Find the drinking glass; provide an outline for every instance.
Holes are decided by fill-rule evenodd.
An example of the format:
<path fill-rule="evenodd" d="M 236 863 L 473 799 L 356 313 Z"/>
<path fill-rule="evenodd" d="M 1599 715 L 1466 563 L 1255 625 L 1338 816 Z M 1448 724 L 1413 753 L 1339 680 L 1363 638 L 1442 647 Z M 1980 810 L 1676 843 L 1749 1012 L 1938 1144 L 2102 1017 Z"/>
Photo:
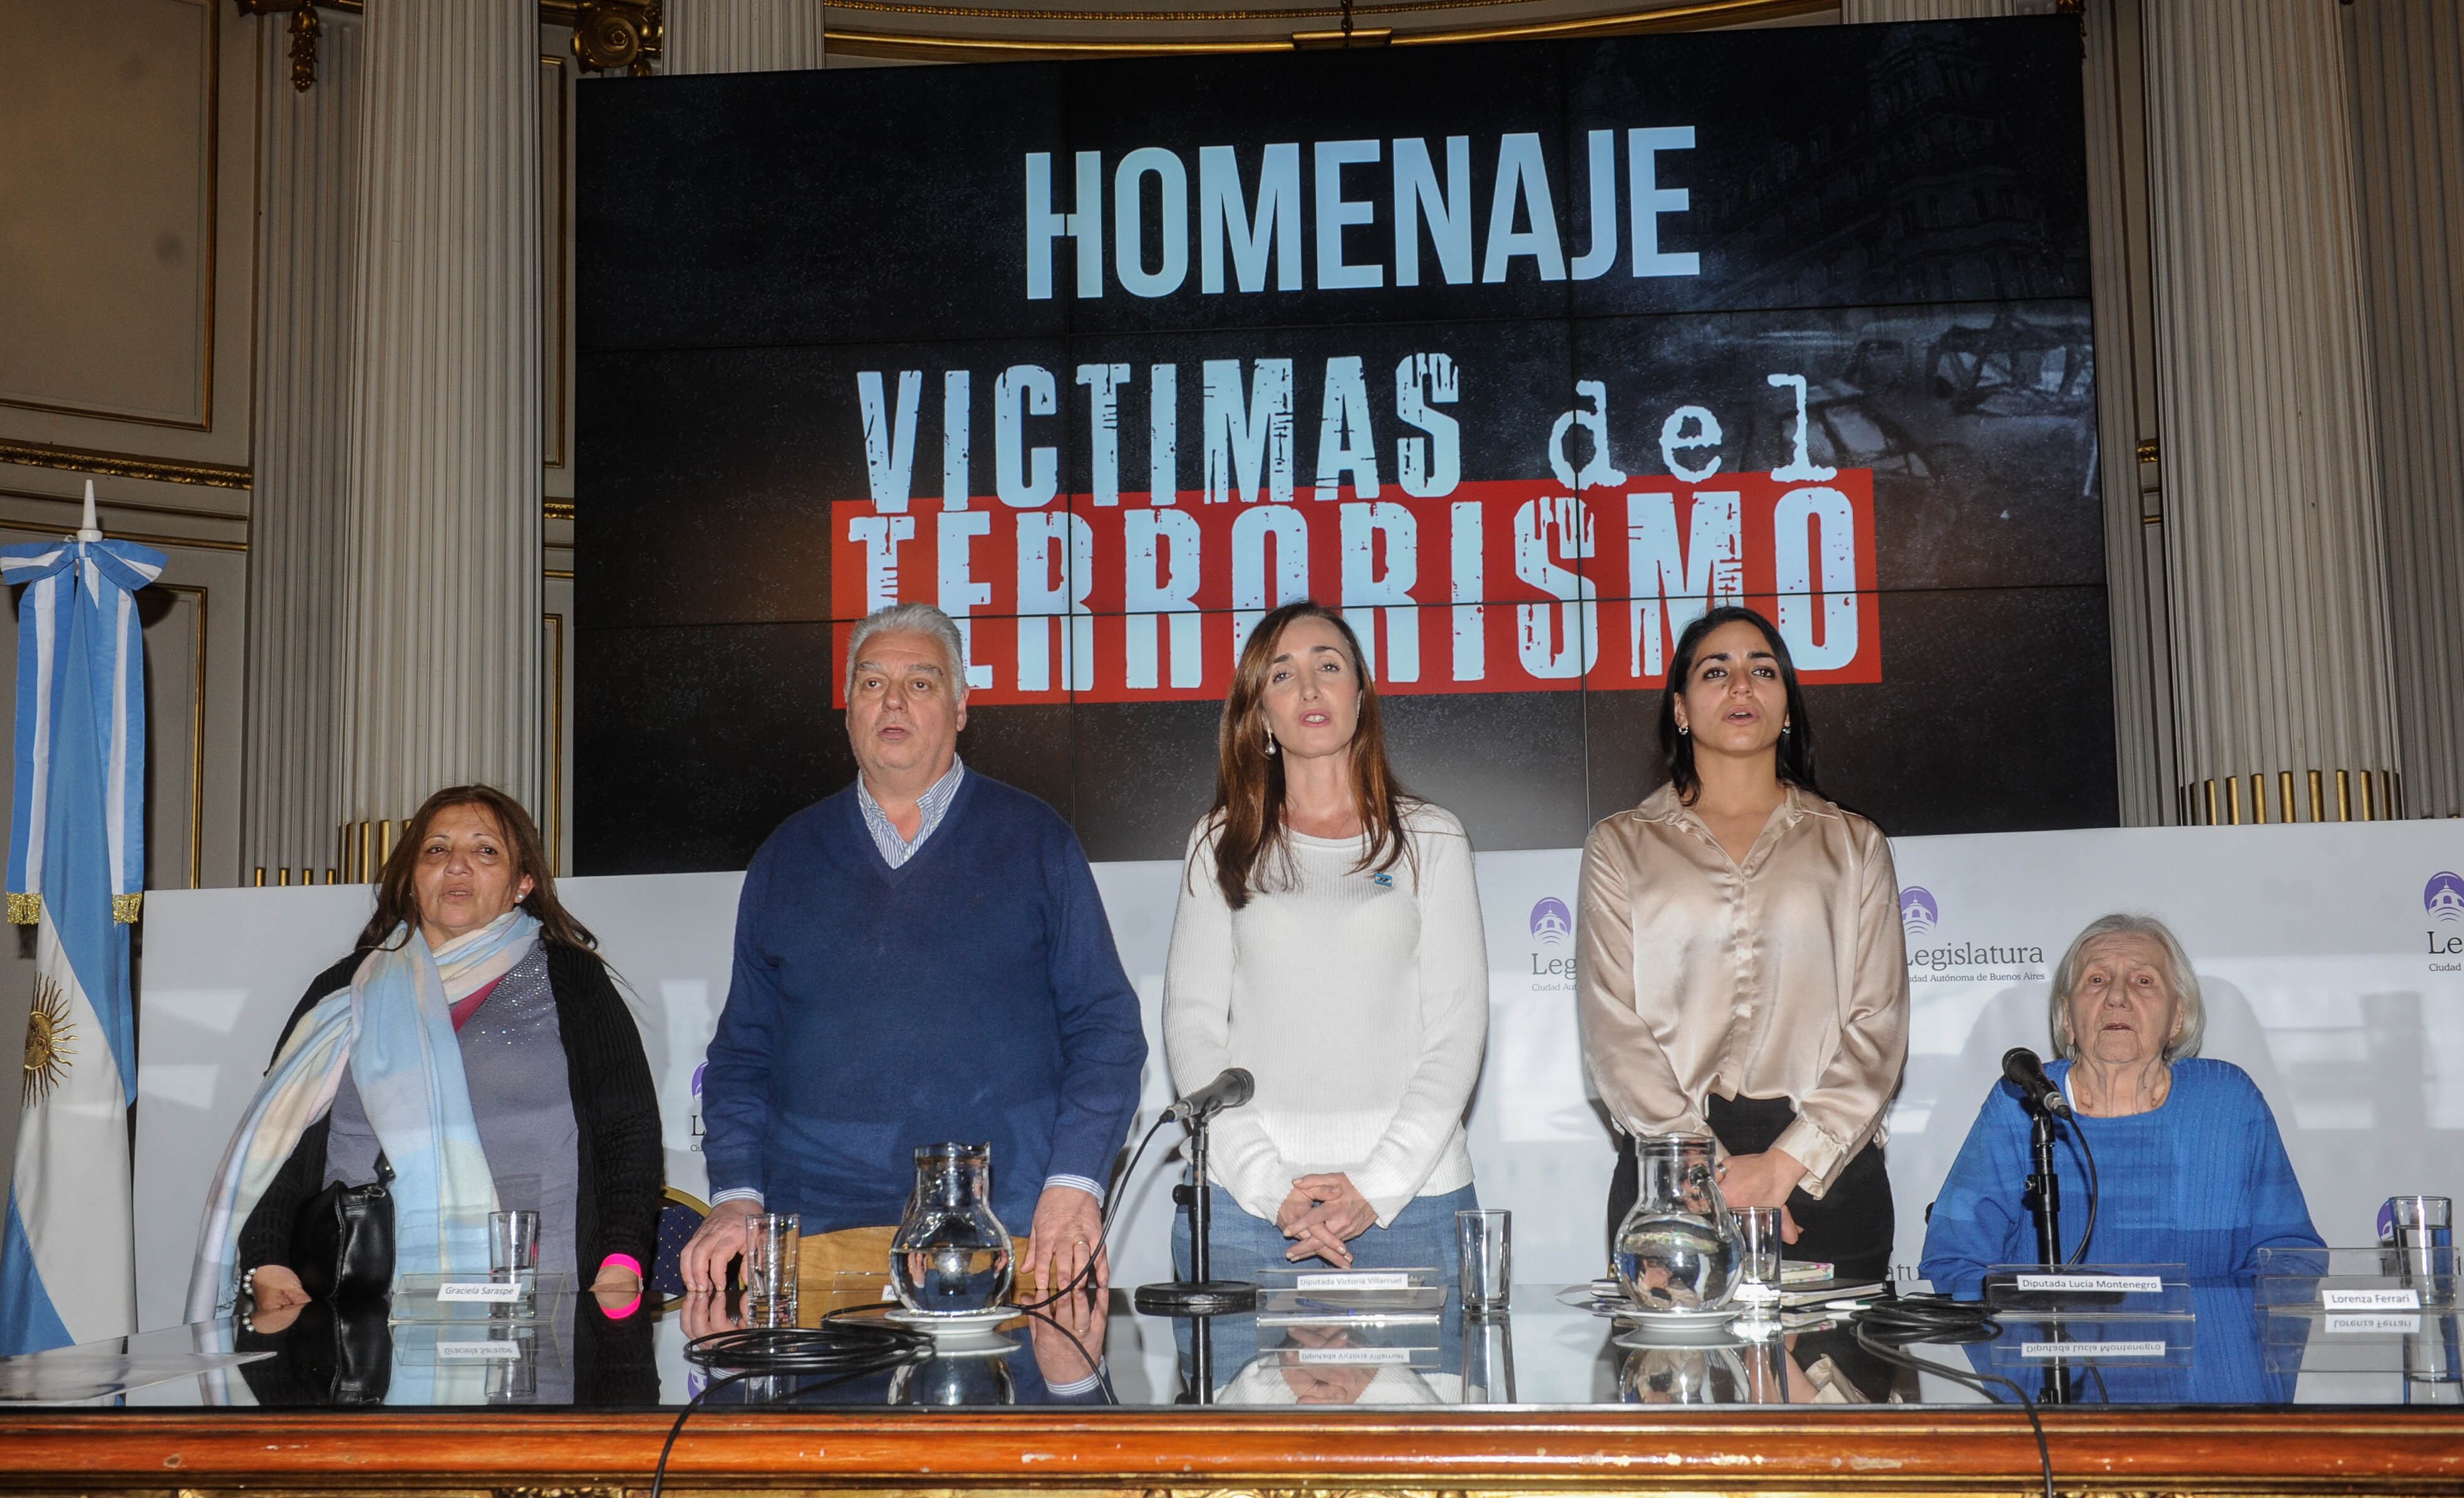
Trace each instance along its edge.
<path fill-rule="evenodd" d="M 779 1324 L 774 1318 L 783 1312 L 792 1324 L 794 1307 L 798 1297 L 800 1264 L 800 1217 L 791 1213 L 755 1213 L 746 1218 L 747 1233 L 743 1276 L 748 1322 L 766 1325 Z"/>
<path fill-rule="evenodd" d="M 1463 1313 L 1477 1316 L 1507 1310 L 1510 1280 L 1510 1212 L 1497 1209 L 1466 1209 L 1455 1214 L 1460 1252 L 1460 1297 Z"/>
<path fill-rule="evenodd" d="M 1750 1305 L 1764 1306 L 1777 1302 L 1781 1293 L 1782 1246 L 1779 1207 L 1740 1207 L 1733 1210 L 1741 1252 L 1736 1298 Z"/>
<path fill-rule="evenodd" d="M 489 1220 L 489 1246 L 492 1277 L 501 1279 L 516 1275 L 528 1276 L 536 1272 L 541 1214 L 535 1210 L 517 1209 L 491 1213 Z"/>

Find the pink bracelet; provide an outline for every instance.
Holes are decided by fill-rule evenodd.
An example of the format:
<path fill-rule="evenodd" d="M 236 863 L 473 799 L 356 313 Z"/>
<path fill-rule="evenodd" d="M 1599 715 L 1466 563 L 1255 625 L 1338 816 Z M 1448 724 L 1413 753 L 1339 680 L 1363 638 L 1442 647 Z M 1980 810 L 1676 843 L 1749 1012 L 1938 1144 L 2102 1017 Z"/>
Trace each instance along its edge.
<path fill-rule="evenodd" d="M 647 1288 L 647 1277 L 639 1261 L 628 1254 L 611 1253 L 603 1260 L 602 1271 L 610 1267 L 624 1267 L 633 1272 L 641 1286 Z M 638 1292 L 633 1300 L 621 1308 L 603 1311 L 610 1319 L 625 1319 L 634 1313 L 641 1305 L 642 1295 Z"/>

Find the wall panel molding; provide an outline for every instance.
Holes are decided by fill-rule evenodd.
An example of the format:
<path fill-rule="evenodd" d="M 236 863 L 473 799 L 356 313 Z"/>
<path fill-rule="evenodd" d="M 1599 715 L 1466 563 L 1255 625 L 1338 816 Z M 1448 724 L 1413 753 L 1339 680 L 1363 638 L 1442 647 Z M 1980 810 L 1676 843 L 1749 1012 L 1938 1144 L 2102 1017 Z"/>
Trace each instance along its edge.
<path fill-rule="evenodd" d="M 90 451 L 41 443 L 17 442 L 0 439 L 0 462 L 103 476 L 243 490 L 253 487 L 253 474 L 248 467 L 178 461 L 121 452 Z"/>
<path fill-rule="evenodd" d="M 76 5 L 20 4 L 11 28 L 10 80 L 0 91 L 0 132 L 14 163 L 40 166 L 11 177 L 9 213 L 41 231 L 0 238 L 0 444 L 221 473 L 219 476 L 129 474 L 167 481 L 228 483 L 249 464 L 255 180 L 253 27 L 225 20 L 222 0 L 85 0 Z M 42 460 L 1 454 L 0 463 Z"/>

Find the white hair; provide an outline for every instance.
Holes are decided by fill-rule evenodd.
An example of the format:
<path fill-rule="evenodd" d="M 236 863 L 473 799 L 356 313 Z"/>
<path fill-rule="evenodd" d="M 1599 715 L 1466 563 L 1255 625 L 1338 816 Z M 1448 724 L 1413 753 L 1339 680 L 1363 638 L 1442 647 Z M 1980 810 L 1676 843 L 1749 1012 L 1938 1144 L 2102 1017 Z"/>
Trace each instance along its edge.
<path fill-rule="evenodd" d="M 847 689 L 848 699 L 853 700 L 855 675 L 869 642 L 879 634 L 893 632 L 922 633 L 934 639 L 941 648 L 946 672 L 955 699 L 963 700 L 967 687 L 964 666 L 964 644 L 955 621 L 938 607 L 923 603 L 900 603 L 873 611 L 854 627 L 849 643 L 847 661 Z"/>
<path fill-rule="evenodd" d="M 2117 913 L 2092 920 L 2072 942 L 2054 972 L 2049 1003 L 2052 1043 L 2057 1056 L 2077 1060 L 2080 1050 L 2069 1018 L 2069 1002 L 2091 943 L 2113 936 L 2145 936 L 2157 942 L 2165 953 L 2166 986 L 2179 1012 L 2177 1033 L 2165 1041 L 2162 1055 L 2166 1062 L 2198 1054 L 2206 1019 L 2198 976 L 2185 949 L 2164 922 L 2152 916 Z"/>

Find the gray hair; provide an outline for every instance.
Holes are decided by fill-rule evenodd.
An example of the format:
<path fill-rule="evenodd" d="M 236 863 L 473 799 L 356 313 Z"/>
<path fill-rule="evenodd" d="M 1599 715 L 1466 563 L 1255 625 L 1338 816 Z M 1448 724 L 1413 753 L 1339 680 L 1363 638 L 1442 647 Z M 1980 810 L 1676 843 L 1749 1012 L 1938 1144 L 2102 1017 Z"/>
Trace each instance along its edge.
<path fill-rule="evenodd" d="M 962 701 L 967 690 L 964 643 L 957 625 L 942 609 L 925 603 L 896 603 L 870 613 L 853 628 L 847 657 L 847 694 L 852 702 L 856 671 L 869 642 L 880 633 L 908 632 L 926 634 L 940 644 L 953 695 Z"/>
<path fill-rule="evenodd" d="M 2151 916 L 2119 913 L 2103 915 L 2089 923 L 2072 942 L 2054 972 L 2049 1005 L 2049 1019 L 2053 1046 L 2058 1056 L 2076 1060 L 2080 1050 L 2069 1018 L 2069 1001 L 2090 944 L 2106 937 L 2135 936 L 2156 940 L 2166 955 L 2166 986 L 2179 1012 L 2178 1037 L 2168 1037 L 2162 1049 L 2165 1062 L 2197 1055 L 2207 1021 L 2197 974 L 2185 949 L 2164 922 Z"/>

